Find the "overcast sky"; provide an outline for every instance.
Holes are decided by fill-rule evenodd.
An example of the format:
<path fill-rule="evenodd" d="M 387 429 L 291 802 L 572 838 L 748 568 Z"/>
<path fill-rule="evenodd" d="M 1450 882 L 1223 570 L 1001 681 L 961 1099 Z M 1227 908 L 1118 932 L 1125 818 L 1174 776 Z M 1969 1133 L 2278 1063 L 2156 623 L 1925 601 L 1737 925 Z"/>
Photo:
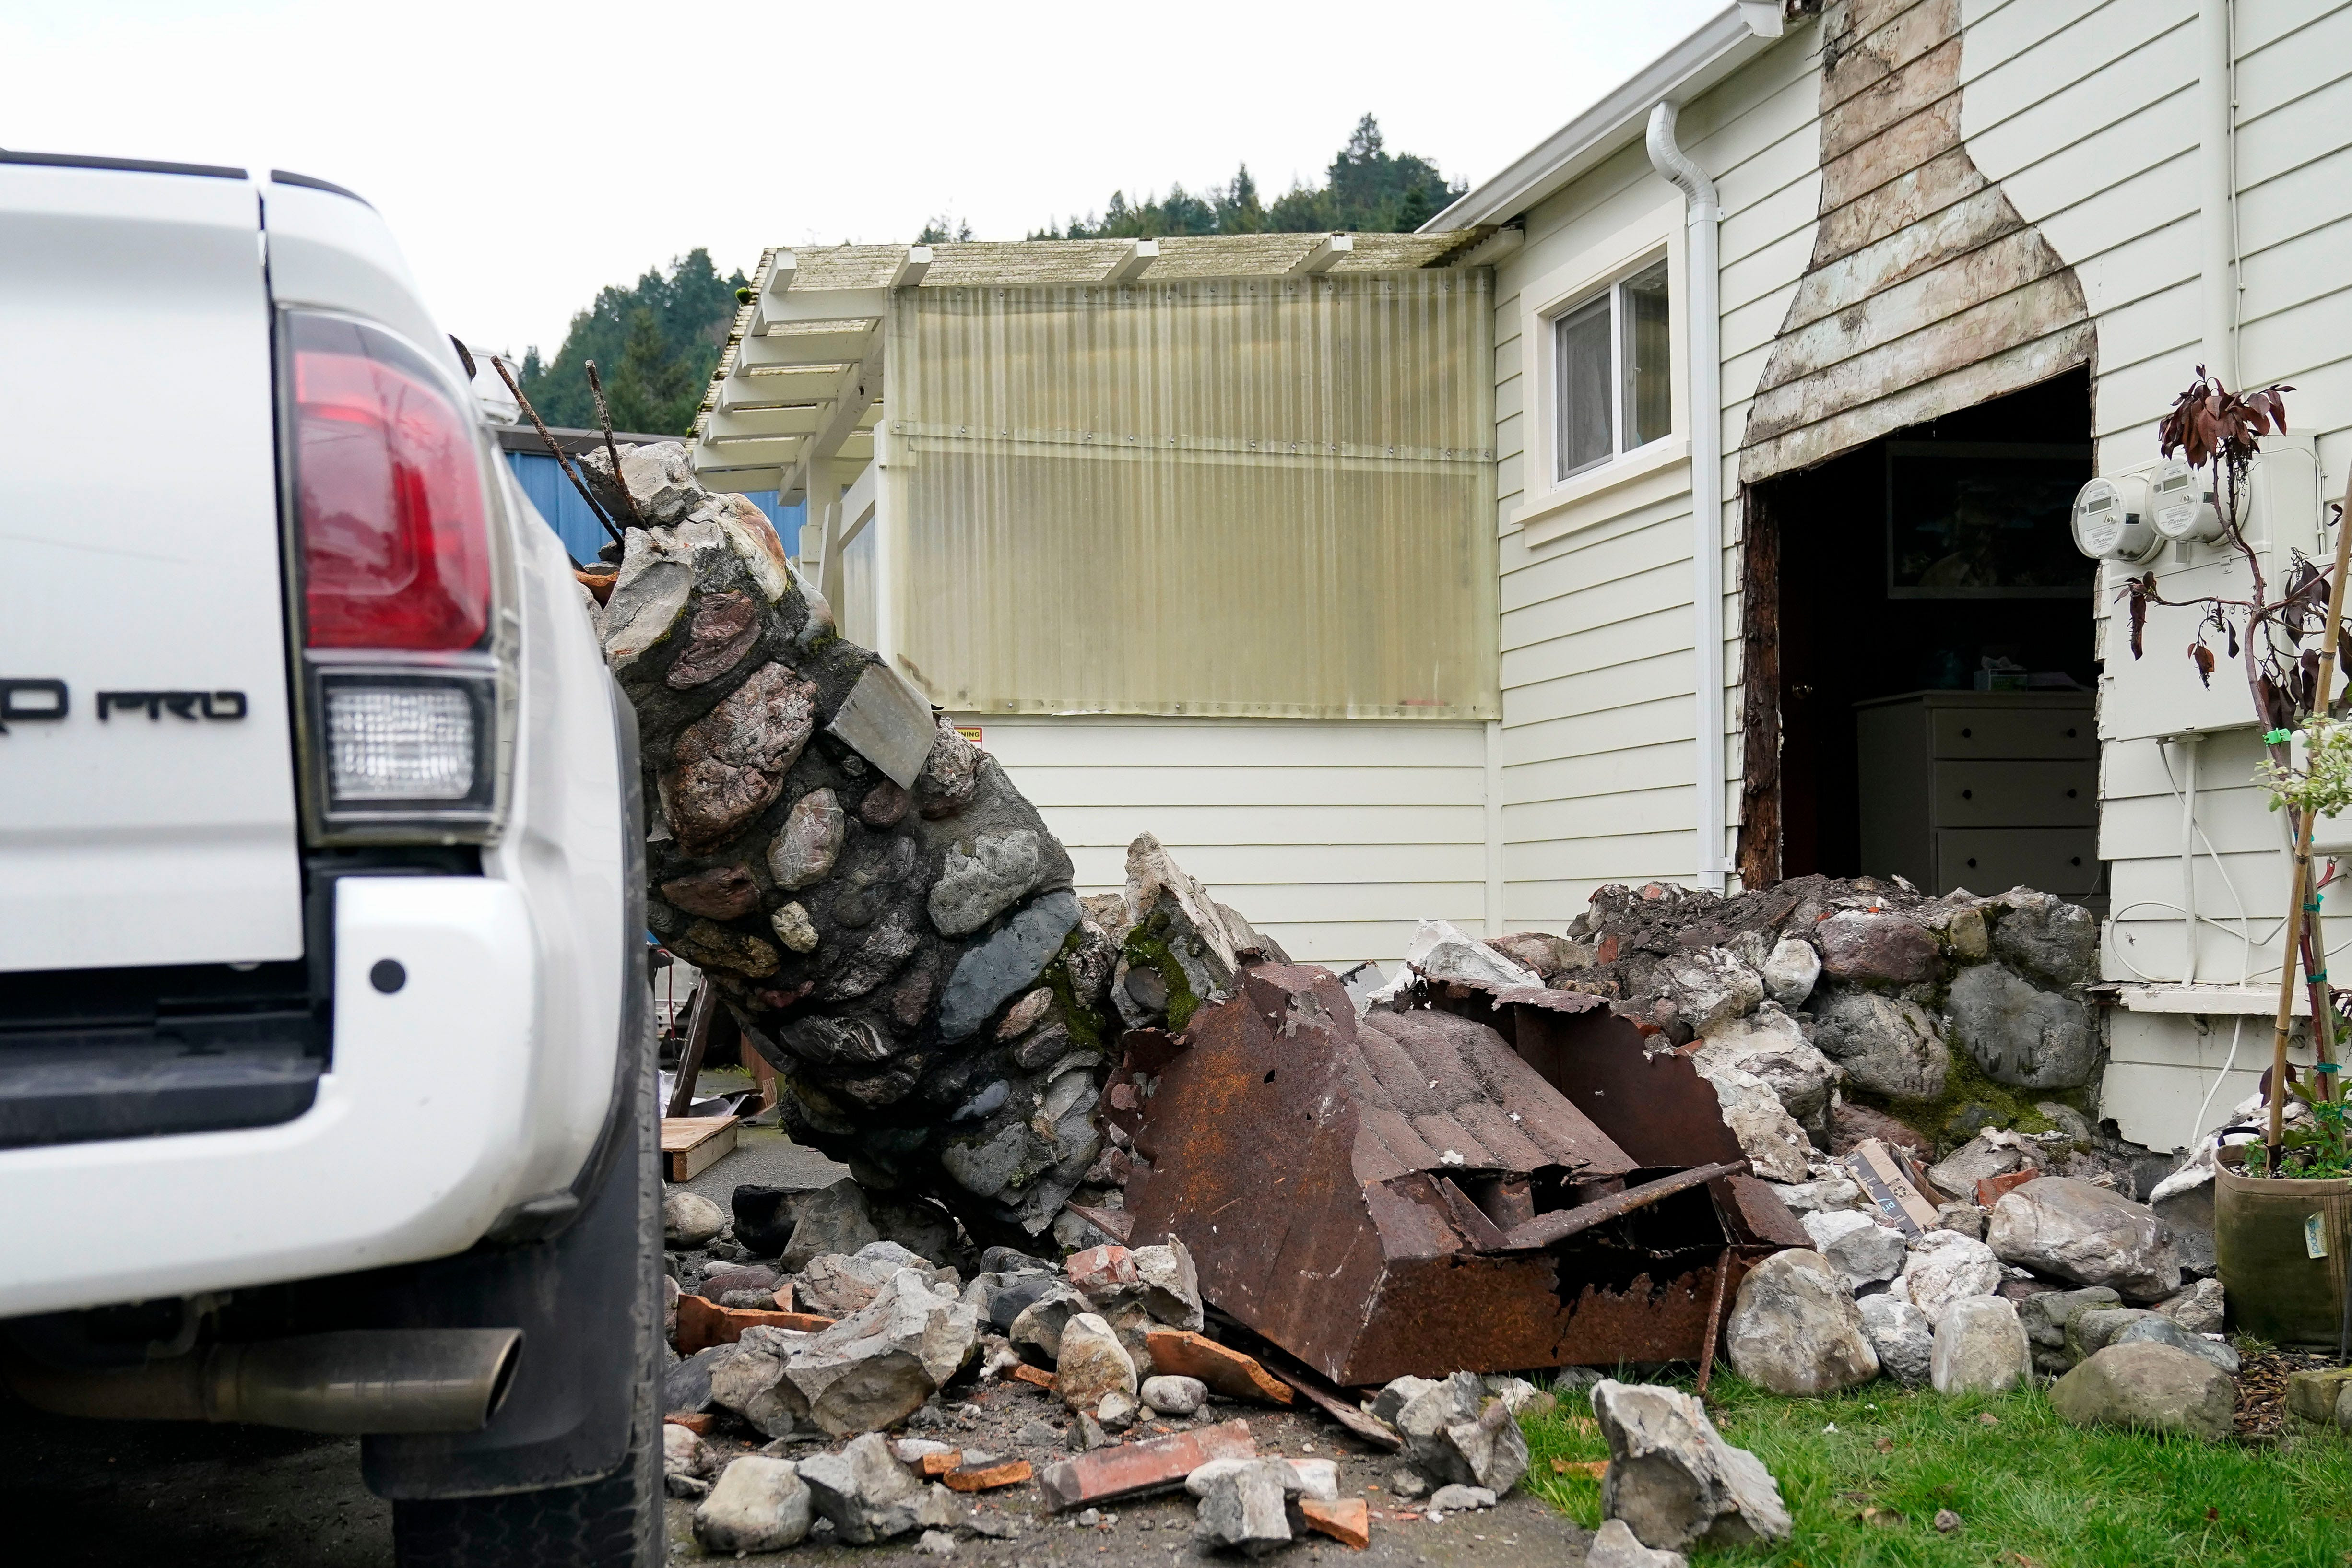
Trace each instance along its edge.
<path fill-rule="evenodd" d="M 731 4 L 317 3 L 313 0 L 32 0 L 0 6 L 0 147 L 289 168 L 352 187 L 385 214 L 444 327 L 484 347 L 552 350 L 595 290 L 704 245 L 722 270 L 752 267 L 764 245 L 908 241 L 933 213 L 967 219 L 979 239 L 1008 239 L 1101 204 L 1113 189 L 1205 188 L 1245 161 L 1269 199 L 1297 178 L 1316 179 L 1362 112 L 1377 114 L 1391 150 L 1429 156 L 1451 177 L 1482 181 L 1721 7 L 1724 0 L 1496 0 L 1466 8 L 1362 0 L 1351 5 L 1198 1 L 1186 6 Z"/>

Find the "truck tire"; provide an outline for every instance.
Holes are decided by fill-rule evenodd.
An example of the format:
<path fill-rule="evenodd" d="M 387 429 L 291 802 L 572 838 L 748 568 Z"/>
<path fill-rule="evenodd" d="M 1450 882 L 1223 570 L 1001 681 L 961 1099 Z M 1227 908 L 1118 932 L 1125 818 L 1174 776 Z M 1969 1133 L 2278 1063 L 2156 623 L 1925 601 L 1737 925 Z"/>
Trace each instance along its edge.
<path fill-rule="evenodd" d="M 661 1568 L 666 1562 L 657 1346 L 648 1342 L 635 1364 L 635 1413 L 625 1459 L 612 1475 L 586 1483 L 470 1498 L 396 1500 L 393 1506 L 394 1557 L 399 1568 Z M 610 1181 L 634 1180 L 638 1202 L 640 1264 L 650 1291 L 661 1270 L 660 1187 L 652 1051 L 643 1053 L 635 1159 L 611 1173 Z"/>

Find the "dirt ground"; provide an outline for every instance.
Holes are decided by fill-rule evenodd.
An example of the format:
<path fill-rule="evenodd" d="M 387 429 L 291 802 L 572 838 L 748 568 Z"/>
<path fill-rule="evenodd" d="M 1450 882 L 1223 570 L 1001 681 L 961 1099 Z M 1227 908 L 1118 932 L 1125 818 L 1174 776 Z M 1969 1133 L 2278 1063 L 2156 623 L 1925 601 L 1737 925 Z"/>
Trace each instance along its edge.
<path fill-rule="evenodd" d="M 1371 1545 L 1360 1552 L 1312 1534 L 1279 1555 L 1284 1562 L 1339 1568 L 1483 1568 L 1580 1563 L 1589 1534 L 1525 1491 L 1515 1491 L 1493 1510 L 1453 1515 L 1430 1524 L 1418 1507 L 1394 1499 L 1387 1489 L 1398 1458 L 1360 1443 L 1320 1416 L 1214 1399 L 1200 1421 L 1247 1420 L 1261 1454 L 1337 1459 L 1341 1498 L 1365 1497 L 1372 1507 Z M 1173 1563 L 1243 1563 L 1239 1554 L 1204 1552 L 1192 1542 L 1193 1500 L 1180 1491 L 1101 1507 L 1101 1521 L 1090 1527 L 1046 1513 L 1034 1482 L 969 1500 L 993 1528 L 1018 1531 L 1003 1539 L 961 1536 L 952 1561 L 1007 1568 L 1034 1568 L 1040 1564 L 1162 1565 Z M 992 1384 L 967 1392 L 947 1424 L 937 1427 L 910 1427 L 908 1433 L 1006 1457 L 1028 1458 L 1039 1472 L 1069 1449 L 1023 1445 L 1016 1434 L 1035 1420 L 1065 1424 L 1068 1413 L 1045 1392 L 1020 1384 Z M 742 1560 L 793 1568 L 899 1568 L 940 1561 L 915 1549 L 915 1537 L 883 1547 L 835 1546 L 814 1537 L 796 1549 Z M 673 1561 L 703 1557 L 691 1537 L 692 1502 L 672 1500 L 668 1516 Z M 754 1450 L 756 1437 L 713 1432 L 711 1444 L 728 1456 Z M 791 1445 L 788 1458 L 818 1452 L 824 1444 Z M 1160 1435 L 1139 1427 L 1129 1438 Z"/>

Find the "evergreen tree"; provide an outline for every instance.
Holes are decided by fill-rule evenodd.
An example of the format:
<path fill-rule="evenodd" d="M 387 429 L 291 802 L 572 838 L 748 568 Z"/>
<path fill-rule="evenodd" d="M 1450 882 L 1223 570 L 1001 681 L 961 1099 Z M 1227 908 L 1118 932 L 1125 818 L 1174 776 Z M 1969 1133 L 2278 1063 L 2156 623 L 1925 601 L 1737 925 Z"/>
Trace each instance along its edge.
<path fill-rule="evenodd" d="M 653 434 L 687 434 L 737 309 L 735 289 L 749 286 L 741 273 L 721 277 L 705 249 L 698 247 L 674 260 L 667 273 L 651 268 L 633 287 L 607 286 L 588 309 L 574 316 L 562 348 L 551 361 L 542 361 L 536 345 L 527 350 L 517 380 L 543 419 L 552 427 L 593 428 L 597 420 L 584 373 L 585 361 L 593 358 L 604 374 L 616 429 Z"/>
<path fill-rule="evenodd" d="M 1465 192 L 1466 183 L 1446 181 L 1434 163 L 1413 154 L 1389 154 L 1374 115 L 1365 114 L 1333 161 L 1321 187 L 1297 183 L 1266 207 L 1244 163 L 1227 185 L 1202 197 L 1172 184 L 1165 200 L 1147 193 L 1139 204 L 1115 191 L 1099 219 L 1092 214 L 1032 233 L 1030 239 L 1148 237 L 1179 235 L 1275 232 L 1410 232 Z"/>

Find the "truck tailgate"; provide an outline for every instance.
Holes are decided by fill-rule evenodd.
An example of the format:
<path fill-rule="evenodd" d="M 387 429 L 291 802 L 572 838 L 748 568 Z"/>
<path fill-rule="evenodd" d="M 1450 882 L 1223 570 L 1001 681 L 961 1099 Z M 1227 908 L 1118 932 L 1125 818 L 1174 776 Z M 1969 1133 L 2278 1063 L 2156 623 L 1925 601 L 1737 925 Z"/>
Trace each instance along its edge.
<path fill-rule="evenodd" d="M 242 179 L 0 162 L 0 423 L 9 455 L 0 476 L 0 972 L 299 958 L 303 944 L 273 410 L 269 308 L 254 187 Z"/>

